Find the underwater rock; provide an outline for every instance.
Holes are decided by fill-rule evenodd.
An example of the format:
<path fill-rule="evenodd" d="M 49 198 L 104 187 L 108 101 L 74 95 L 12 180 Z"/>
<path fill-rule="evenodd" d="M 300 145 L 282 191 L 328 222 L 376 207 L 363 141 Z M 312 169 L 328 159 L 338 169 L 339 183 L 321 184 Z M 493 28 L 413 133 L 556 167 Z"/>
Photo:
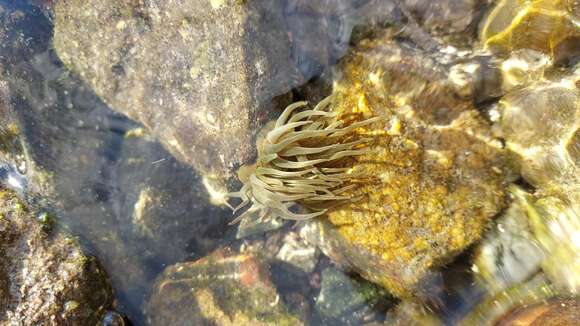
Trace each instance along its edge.
<path fill-rule="evenodd" d="M 192 169 L 177 161 L 156 141 L 149 135 L 140 135 L 142 128 L 127 131 L 120 149 L 116 172 L 119 176 L 115 185 L 122 197 L 118 201 L 120 205 L 121 217 L 125 219 L 125 223 L 120 223 L 119 227 L 123 234 L 130 235 L 129 246 L 142 250 L 140 256 L 145 261 L 154 260 L 161 264 L 172 264 L 194 254 L 198 257 L 214 250 L 218 243 L 226 238 L 226 224 L 230 217 L 230 211 L 209 204 L 210 199 L 203 189 L 202 180 Z"/>
<path fill-rule="evenodd" d="M 532 305 L 525 305 L 521 307 L 517 307 L 510 313 L 504 316 L 498 321 L 496 325 L 501 326 L 515 325 L 530 326 L 564 326 L 580 324 L 580 303 L 578 299 L 574 299 L 556 298 L 543 303 Z"/>
<path fill-rule="evenodd" d="M 276 259 L 283 261 L 293 266 L 306 273 L 310 273 L 314 271 L 320 254 L 316 247 L 308 243 L 301 238 L 298 233 L 292 232 L 288 232 L 282 240 L 282 244 L 276 254 Z"/>
<path fill-rule="evenodd" d="M 373 137 L 367 153 L 353 158 L 352 167 L 353 181 L 360 186 L 345 193 L 359 200 L 329 210 L 327 217 L 337 232 L 326 232 L 326 239 L 330 239 L 342 249 L 333 251 L 338 260 L 370 280 L 379 283 L 398 296 L 410 296 L 419 292 L 421 280 L 427 278 L 430 270 L 446 262 L 480 238 L 487 223 L 504 207 L 506 184 L 511 178 L 502 147 L 491 135 L 490 126 L 468 102 L 454 96 L 445 76 L 436 65 L 412 50 L 383 38 L 362 43 L 342 64 L 342 78 L 334 85 L 332 109 L 339 115 L 380 116 L 382 120 L 360 128 L 360 133 L 365 137 Z"/>
<path fill-rule="evenodd" d="M 258 258 L 250 255 L 232 255 L 226 252 L 219 251 L 198 261 L 181 263 L 169 267 L 158 277 L 146 307 L 147 323 L 151 325 L 179 325 L 183 324 L 200 325 L 302 325 L 301 320 L 288 312 L 270 278 L 267 265 Z"/>
<path fill-rule="evenodd" d="M 531 223 L 528 218 L 527 213 L 529 204 L 516 199 L 505 212 L 498 218 L 494 222 L 492 229 L 486 233 L 484 238 L 475 249 L 474 264 L 472 268 L 478 282 L 490 293 L 495 293 L 524 281 L 539 270 L 542 262 L 545 258 L 545 254 L 534 236 Z"/>
<path fill-rule="evenodd" d="M 498 126 L 506 142 L 506 146 L 514 155 L 521 168 L 521 175 L 531 184 L 542 189 L 542 193 L 569 197 L 572 203 L 580 203 L 580 170 L 578 152 L 580 145 L 580 140 L 578 136 L 580 125 L 580 91 L 577 85 L 578 76 L 571 76 L 550 80 L 541 80 L 527 87 L 511 92 L 502 98 L 498 110 L 501 116 Z"/>
<path fill-rule="evenodd" d="M 512 191 L 518 204 L 525 209 L 526 217 L 534 235 L 534 239 L 543 253 L 541 264 L 543 272 L 556 289 L 562 293 L 577 293 L 580 289 L 580 244 L 574 239 L 580 230 L 579 208 L 577 202 L 572 202 L 560 196 L 541 196 L 542 190 L 537 191 L 534 195 L 527 193 L 520 189 L 514 187 Z M 572 198 L 578 194 L 571 194 Z"/>
<path fill-rule="evenodd" d="M 489 292 L 484 299 L 465 319 L 464 325 L 493 320 L 500 324 L 540 325 L 550 320 L 556 324 L 560 321 L 548 311 L 555 311 L 552 303 L 564 298 L 576 296 L 580 287 L 580 248 L 575 238 L 580 229 L 580 186 L 577 150 L 580 146 L 578 138 L 580 115 L 580 92 L 578 88 L 578 66 L 570 73 L 558 69 L 546 70 L 546 64 L 539 64 L 539 70 L 528 64 L 534 60 L 511 61 L 525 52 L 515 51 L 504 63 L 515 71 L 511 90 L 501 98 L 497 107 L 497 119 L 496 130 L 504 139 L 513 161 L 519 168 L 521 175 L 533 188 L 531 194 L 516 186 L 511 187 L 513 202 L 511 207 L 498 222 L 503 224 L 500 232 L 492 232 L 478 248 L 474 270 Z M 561 323 L 567 324 L 569 318 L 578 318 L 563 309 Z M 533 280 L 526 280 L 535 273 Z"/>
<path fill-rule="evenodd" d="M 580 228 L 578 216 L 574 209 L 574 204 L 564 202 L 555 197 L 534 198 L 541 194 L 541 190 L 534 195 L 525 192 L 520 188 L 513 186 L 511 192 L 514 198 L 512 205 L 503 217 L 496 222 L 512 220 L 512 225 L 502 225 L 501 236 L 490 233 L 476 251 L 475 269 L 477 278 L 488 290 L 482 301 L 466 316 L 463 324 L 470 325 L 484 321 L 503 320 L 522 320 L 522 325 L 529 325 L 539 314 L 551 309 L 551 302 L 563 299 L 576 297 L 580 286 L 580 248 L 573 238 Z M 519 312 L 507 313 L 516 309 L 526 310 L 536 305 L 538 311 L 529 311 L 522 316 Z M 513 221 L 523 224 L 516 228 Z M 518 229 L 522 232 L 516 233 Z"/>
<path fill-rule="evenodd" d="M 333 226 L 324 223 L 310 232 L 310 237 L 328 255 L 344 267 L 355 270 L 369 280 L 379 283 L 398 296 L 411 296 L 421 289 L 420 283 L 435 268 L 449 260 L 479 238 L 489 220 L 503 208 L 506 184 L 511 178 L 501 143 L 492 137 L 490 126 L 472 106 L 470 101 L 457 97 L 448 81 L 445 68 L 419 50 L 393 41 L 388 36 L 364 42 L 339 66 L 340 79 L 334 85 L 333 94 L 310 109 L 299 110 L 305 103 L 295 103 L 287 108 L 267 135 L 258 141 L 259 155 L 256 165 L 240 168 L 240 177 L 244 184 L 240 191 L 228 195 L 243 200 L 237 208 L 250 207 L 237 218 L 267 220 L 276 218 L 301 220 L 316 217 L 327 218 Z M 304 213 L 291 211 L 295 205 L 311 211 Z"/>
<path fill-rule="evenodd" d="M 580 28 L 577 21 L 580 16 L 580 4 L 573 0 L 533 0 L 529 1 L 509 0 L 502 0 L 490 11 L 480 31 L 480 37 L 486 48 L 503 55 L 508 54 L 513 50 L 525 48 L 539 51 L 548 54 L 557 62 L 567 61 L 579 55 L 580 51 L 578 44 L 580 37 Z"/>
<path fill-rule="evenodd" d="M 268 116 L 270 109 L 274 107 L 272 97 L 285 93 L 298 83 L 294 66 L 291 61 L 289 39 L 284 30 L 281 3 L 268 1 L 169 1 L 135 2 L 99 0 L 88 1 L 67 0 L 56 3 L 55 14 L 54 45 L 60 59 L 90 85 L 97 94 L 114 109 L 145 125 L 178 160 L 190 164 L 207 176 L 218 178 L 228 176 L 232 168 L 251 159 L 255 154 L 252 144 L 253 132 Z"/>
<path fill-rule="evenodd" d="M 113 304 L 112 290 L 103 271 L 94 259 L 86 256 L 72 238 L 61 232 L 46 233 L 41 222 L 34 215 L 16 196 L 12 191 L 0 188 L 0 324 L 21 325 L 97 325 L 105 313 Z"/>
<path fill-rule="evenodd" d="M 443 321 L 432 311 L 431 311 L 421 304 L 410 300 L 404 300 L 393 309 L 387 313 L 384 325 L 404 326 L 409 325 L 417 325 L 436 326 L 445 325 Z"/>
<path fill-rule="evenodd" d="M 544 317 L 550 317 L 551 321 L 556 325 L 574 325 L 577 323 L 565 323 L 561 324 L 557 323 L 558 319 L 548 311 L 556 312 L 553 305 L 563 303 L 561 321 L 565 321 L 570 317 L 574 320 L 576 313 L 571 313 L 564 305 L 569 304 L 576 305 L 571 301 L 578 301 L 568 293 L 561 293 L 554 289 L 553 287 L 543 274 L 538 274 L 529 280 L 515 285 L 489 297 L 485 298 L 461 320 L 458 324 L 467 326 L 472 325 L 545 325 L 542 323 L 535 323 L 534 319 L 538 321 L 545 319 L 539 317 L 545 313 Z M 529 313 L 523 314 L 518 313 L 526 311 Z M 535 310 L 535 313 L 527 309 Z"/>
<path fill-rule="evenodd" d="M 413 16 L 421 27 L 435 35 L 447 36 L 449 35 L 458 36 L 462 38 L 470 37 L 476 25 L 478 16 L 478 8 L 486 2 L 485 0 L 441 0 L 437 1 L 427 0 L 402 0 L 401 3 Z M 468 39 L 465 41 L 472 41 Z"/>
<path fill-rule="evenodd" d="M 360 280 L 353 279 L 334 267 L 328 267 L 321 272 L 321 280 L 320 291 L 315 301 L 315 308 L 322 317 L 324 324 L 358 324 L 370 318 L 365 318 L 365 314 L 372 314 L 373 309 L 380 306 L 387 307 L 391 304 L 392 298 L 386 291 L 377 285 Z"/>

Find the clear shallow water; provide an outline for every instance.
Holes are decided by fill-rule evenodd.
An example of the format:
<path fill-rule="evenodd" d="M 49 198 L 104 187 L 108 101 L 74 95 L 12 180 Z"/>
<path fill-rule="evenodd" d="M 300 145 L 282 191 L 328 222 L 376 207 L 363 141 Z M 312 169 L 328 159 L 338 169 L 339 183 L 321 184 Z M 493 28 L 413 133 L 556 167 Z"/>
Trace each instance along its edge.
<path fill-rule="evenodd" d="M 298 227 L 288 224 L 280 230 L 242 240 L 235 240 L 236 226 L 227 225 L 232 218 L 230 210 L 212 206 L 201 178 L 192 168 L 179 162 L 153 137 L 147 134 L 139 124 L 112 110 L 77 76 L 69 71 L 55 54 L 52 42 L 53 24 L 50 1 L 0 1 L 4 37 L 6 41 L 0 47 L 1 79 L 8 83 L 12 105 L 22 129 L 22 137 L 27 155 L 28 169 L 20 172 L 24 181 L 36 173 L 50 176 L 50 189 L 34 189 L 33 181 L 21 191 L 31 202 L 54 214 L 57 226 L 78 237 L 87 252 L 97 257 L 109 275 L 118 301 L 115 308 L 127 317 L 131 324 L 145 325 L 144 311 L 154 280 L 167 267 L 177 263 L 199 259 L 219 248 L 230 247 L 236 250 L 261 251 L 270 256 L 290 241 L 284 236 L 297 232 Z M 349 47 L 349 39 L 366 35 L 364 30 L 351 31 L 361 13 L 358 1 L 328 2 L 320 6 L 328 11 L 326 16 L 308 15 L 308 5 L 297 0 L 294 6 L 288 6 L 286 13 L 295 42 L 292 50 L 297 70 L 303 82 L 315 77 L 313 82 L 294 92 L 298 98 L 307 93 L 312 85 L 328 83 L 327 68 L 344 55 Z M 313 308 L 321 290 L 321 276 L 335 269 L 328 258 L 317 251 L 306 259 L 315 266 L 308 273 L 282 261 L 271 263 L 272 279 L 284 300 L 297 307 L 303 306 L 311 324 L 380 322 L 397 301 L 386 295 L 381 303 L 367 306 L 364 302 L 338 319 L 326 318 Z M 483 295 L 483 291 L 472 285 L 469 262 L 471 253 L 466 253 L 447 266 L 435 281 L 438 286 L 437 302 L 432 303 L 441 319 L 449 323 L 457 322 Z M 336 271 L 340 285 L 351 281 L 365 283 L 359 277 Z M 402 14 L 389 4 L 389 22 L 400 23 Z M 299 243 L 297 251 L 310 246 Z"/>
<path fill-rule="evenodd" d="M 84 82 L 67 70 L 55 54 L 52 44 L 52 20 L 49 2 L 0 1 L 7 42 L 0 48 L 3 76 L 10 86 L 12 103 L 23 126 L 23 137 L 32 161 L 52 176 L 53 189 L 38 201 L 55 213 L 57 225 L 78 237 L 88 253 L 96 256 L 110 276 L 118 302 L 116 308 L 137 326 L 144 323 L 143 308 L 155 277 L 167 266 L 178 262 L 199 259 L 215 249 L 234 242 L 235 227 L 226 224 L 231 218 L 231 211 L 210 206 L 208 196 L 199 178 L 194 170 L 178 162 L 152 137 L 132 137 L 130 133 L 141 126 L 112 110 L 96 96 Z M 288 20 L 296 24 L 295 36 L 305 38 L 305 43 L 297 42 L 295 48 L 298 67 L 306 78 L 316 75 L 346 52 L 350 30 L 354 21 L 352 14 L 346 19 L 331 15 L 329 33 L 338 31 L 338 38 L 329 41 L 328 53 L 321 57 L 303 59 L 304 55 L 312 55 L 311 40 L 306 34 L 317 25 L 317 17 L 301 17 L 290 12 Z M 289 271 L 282 265 L 272 267 L 273 277 L 282 291 L 293 291 L 291 284 L 303 288 L 307 301 L 312 304 L 317 293 L 317 286 L 309 288 L 313 276 Z M 152 216 L 137 216 L 135 206 L 144 190 L 164 198 Z M 330 262 L 323 257 L 313 275 L 318 275 Z M 323 319 L 313 316 L 313 323 L 322 323 Z M 265 239 L 259 237 L 249 243 L 259 243 Z M 336 35 L 316 36 L 327 39 Z M 286 227 L 280 234 L 290 231 L 290 227 Z M 456 313 L 450 312 L 450 319 Z"/>

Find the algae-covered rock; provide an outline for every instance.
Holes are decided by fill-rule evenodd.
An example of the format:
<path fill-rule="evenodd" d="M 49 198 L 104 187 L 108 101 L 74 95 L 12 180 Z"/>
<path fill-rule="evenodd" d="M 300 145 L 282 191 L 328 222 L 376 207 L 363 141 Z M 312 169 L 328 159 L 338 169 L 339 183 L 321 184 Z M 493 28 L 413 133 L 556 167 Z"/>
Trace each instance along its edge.
<path fill-rule="evenodd" d="M 289 91 L 298 80 L 290 59 L 289 39 L 283 28 L 281 3 L 268 1 L 184 1 L 180 0 L 147 2 L 96 0 L 89 1 L 67 0 L 58 2 L 55 9 L 54 45 L 59 58 L 72 70 L 82 77 L 98 95 L 114 109 L 140 122 L 152 131 L 175 157 L 192 165 L 201 172 L 217 178 L 227 176 L 231 168 L 250 159 L 254 154 L 252 143 L 253 132 L 268 115 L 268 108 L 272 108 L 272 97 Z"/>
<path fill-rule="evenodd" d="M 85 255 L 74 240 L 62 233 L 46 234 L 40 222 L 10 190 L 0 189 L 0 324 L 19 325 L 92 325 L 99 323 L 107 310 L 111 308 L 113 299 L 110 286 L 104 273 L 94 259 Z"/>
<path fill-rule="evenodd" d="M 491 10 L 481 28 L 481 38 L 484 43 L 485 47 L 502 54 L 509 54 L 510 51 L 525 48 L 544 52 L 558 61 L 569 59 L 580 54 L 578 43 L 580 39 L 580 28 L 577 22 L 580 16 L 580 6 L 576 0 L 502 0 Z"/>
<path fill-rule="evenodd" d="M 390 54 L 398 48 L 385 40 L 361 45 L 342 65 L 343 75 L 334 88 L 335 110 L 340 114 L 358 114 L 365 117 L 378 116 L 384 119 L 359 131 L 366 137 L 373 137 L 368 153 L 355 157 L 351 172 L 359 187 L 348 194 L 360 199 L 329 211 L 328 218 L 351 249 L 343 252 L 351 266 L 366 278 L 381 284 L 398 296 L 407 296 L 417 291 L 420 281 L 427 276 L 429 270 L 445 262 L 480 238 L 486 225 L 504 206 L 505 183 L 509 176 L 501 147 L 491 136 L 490 127 L 469 104 L 453 96 L 444 80 L 438 78 L 434 67 L 425 66 L 403 71 L 400 63 L 413 67 L 413 60 L 407 56 Z M 356 176 L 363 176 L 359 181 Z"/>
<path fill-rule="evenodd" d="M 147 322 L 152 325 L 301 325 L 302 321 L 288 312 L 270 279 L 267 265 L 257 257 L 249 255 L 232 256 L 223 252 L 217 252 L 198 261 L 177 264 L 169 267 L 160 275 L 155 284 L 146 308 Z"/>

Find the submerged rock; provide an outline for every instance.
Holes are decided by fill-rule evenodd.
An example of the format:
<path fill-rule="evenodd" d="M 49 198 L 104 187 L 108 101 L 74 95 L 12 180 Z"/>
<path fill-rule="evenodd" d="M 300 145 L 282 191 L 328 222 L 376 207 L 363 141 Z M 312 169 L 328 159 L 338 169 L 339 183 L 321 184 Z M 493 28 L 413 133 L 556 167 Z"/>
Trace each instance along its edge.
<path fill-rule="evenodd" d="M 580 5 L 575 0 L 534 0 L 530 1 L 508 0 L 502 0 L 491 10 L 481 28 L 481 38 L 487 48 L 504 55 L 513 50 L 525 48 L 540 51 L 549 55 L 557 61 L 563 61 L 571 59 L 580 54 L 578 43 L 580 39 L 580 28 L 577 21 L 580 16 Z"/>
<path fill-rule="evenodd" d="M 520 283 L 483 300 L 464 318 L 457 324 L 462 325 L 524 325 L 528 326 L 547 325 L 575 325 L 580 321 L 577 310 L 578 298 L 568 293 L 562 293 L 555 289 L 543 275 L 539 274 L 527 281 Z"/>
<path fill-rule="evenodd" d="M 312 109 L 300 109 L 305 103 L 297 103 L 287 108 L 276 123 L 275 128 L 257 143 L 261 153 L 256 164 L 239 171 L 245 186 L 229 196 L 242 198 L 240 206 L 248 208 L 238 218 L 267 220 L 279 217 L 288 219 L 327 218 L 330 223 L 322 223 L 309 234 L 326 254 L 345 267 L 353 269 L 369 280 L 379 283 L 398 296 L 410 296 L 417 293 L 430 270 L 441 265 L 479 239 L 486 225 L 504 206 L 506 187 L 510 174 L 501 143 L 492 137 L 490 126 L 472 106 L 470 101 L 457 96 L 448 80 L 446 67 L 407 44 L 395 42 L 388 35 L 361 43 L 339 67 L 340 77 L 334 86 L 333 94 Z M 310 209 L 310 213 L 292 212 L 294 203 Z"/>
<path fill-rule="evenodd" d="M 97 325 L 114 302 L 111 289 L 104 273 L 95 260 L 85 255 L 75 241 L 64 233 L 59 232 L 48 234 L 43 230 L 43 226 L 16 196 L 12 191 L 0 188 L 0 324 L 21 325 Z"/>
<path fill-rule="evenodd" d="M 385 39 L 364 42 L 341 66 L 343 74 L 334 89 L 334 111 L 340 114 L 360 115 L 364 117 L 379 116 L 382 120 L 360 130 L 362 135 L 373 139 L 366 154 L 355 157 L 352 166 L 353 179 L 359 186 L 347 194 L 360 199 L 330 210 L 327 216 L 339 236 L 336 241 L 341 250 L 334 250 L 335 256 L 366 278 L 383 285 L 397 296 L 408 296 L 419 292 L 421 280 L 428 276 L 430 270 L 444 263 L 479 239 L 486 225 L 504 206 L 505 188 L 509 175 L 502 146 L 491 135 L 490 127 L 471 106 L 469 102 L 455 97 L 446 81 L 444 71 L 434 62 L 422 58 L 420 53 Z M 333 232 L 325 232 L 333 238 Z"/>
<path fill-rule="evenodd" d="M 490 293 L 496 293 L 504 289 L 526 280 L 540 269 L 545 254 L 534 236 L 531 222 L 526 213 L 528 209 L 527 203 L 516 200 L 510 206 L 499 218 L 495 220 L 493 226 L 481 242 L 475 249 L 474 264 L 472 268 L 478 282 Z"/>
<path fill-rule="evenodd" d="M 579 153 L 580 141 L 578 136 L 580 128 L 580 91 L 577 86 L 578 76 L 565 76 L 560 78 L 540 80 L 524 88 L 511 92 L 502 98 L 498 109 L 501 116 L 499 127 L 502 135 L 506 140 L 506 147 L 514 153 L 514 157 L 521 167 L 521 174 L 527 181 L 536 187 L 542 189 L 542 193 L 569 197 L 572 203 L 580 203 L 580 157 Z"/>
<path fill-rule="evenodd" d="M 365 314 L 371 314 L 373 309 L 381 305 L 387 307 L 390 305 L 392 299 L 386 291 L 377 285 L 360 280 L 353 279 L 337 269 L 332 267 L 328 267 L 321 272 L 321 280 L 320 291 L 316 299 L 315 308 L 326 323 L 336 322 L 342 324 L 354 324 L 361 323 L 365 318 Z"/>
<path fill-rule="evenodd" d="M 511 46 L 524 49 L 510 52 L 509 56 L 502 64 L 507 94 L 501 98 L 495 112 L 496 130 L 504 139 L 512 160 L 519 168 L 522 177 L 528 184 L 528 192 L 517 186 L 510 187 L 513 198 L 512 206 L 498 222 L 498 231 L 493 232 L 477 247 L 474 270 L 489 292 L 478 305 L 462 322 L 466 325 L 494 322 L 498 325 L 539 325 L 543 324 L 564 325 L 578 324 L 577 297 L 580 286 L 580 247 L 576 238 L 580 230 L 580 185 L 578 160 L 580 111 L 579 66 L 566 70 L 554 66 L 562 49 L 573 51 L 574 47 L 560 46 L 560 42 L 578 41 L 578 26 L 571 21 L 578 15 L 578 4 L 571 1 L 531 1 L 525 2 L 503 1 L 490 17 L 491 21 L 496 20 L 489 28 L 498 27 L 497 23 L 516 15 L 509 28 L 488 39 L 493 44 Z M 575 56 L 579 53 L 574 51 L 566 53 Z"/>
<path fill-rule="evenodd" d="M 80 75 L 102 99 L 114 109 L 138 121 L 150 129 L 176 158 L 191 165 L 209 177 L 221 178 L 228 175 L 232 168 L 251 159 L 255 153 L 252 144 L 253 132 L 267 116 L 273 107 L 272 97 L 288 92 L 297 82 L 297 74 L 291 61 L 289 39 L 285 32 L 280 2 L 262 1 L 169 1 L 135 2 L 99 0 L 88 1 L 67 0 L 58 2 L 55 9 L 54 45 L 60 59 L 72 70 Z"/>
<path fill-rule="evenodd" d="M 302 325 L 300 319 L 290 314 L 282 301 L 270 279 L 267 265 L 255 256 L 245 255 L 232 256 L 223 252 L 217 252 L 198 261 L 177 264 L 169 267 L 160 275 L 155 284 L 146 307 L 147 323 L 151 325 L 179 325 L 183 324 L 202 325 Z"/>
<path fill-rule="evenodd" d="M 504 316 L 498 321 L 497 325 L 502 326 L 513 325 L 538 326 L 542 325 L 553 326 L 561 326 L 576 325 L 580 323 L 580 303 L 578 299 L 570 298 L 556 298 L 543 303 L 539 303 L 532 305 L 524 305 L 520 307 L 516 307 L 512 312 Z"/>
<path fill-rule="evenodd" d="M 404 0 L 400 2 L 413 16 L 421 27 L 435 35 L 460 37 L 464 39 L 470 40 L 476 25 L 480 7 L 484 4 L 485 0 L 441 0 L 437 1 L 423 0 Z"/>

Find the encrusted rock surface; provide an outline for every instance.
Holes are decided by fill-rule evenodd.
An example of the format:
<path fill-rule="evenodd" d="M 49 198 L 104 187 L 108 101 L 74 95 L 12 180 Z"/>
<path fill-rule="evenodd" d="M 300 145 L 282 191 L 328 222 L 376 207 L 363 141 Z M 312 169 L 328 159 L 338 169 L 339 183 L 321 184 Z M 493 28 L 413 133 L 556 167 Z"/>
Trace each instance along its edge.
<path fill-rule="evenodd" d="M 60 232 L 48 234 L 43 230 L 43 225 L 23 204 L 12 191 L 0 188 L 0 325 L 94 325 L 100 322 L 107 309 L 111 309 L 113 298 L 110 287 L 104 273 L 93 258 L 87 257 L 73 239 Z"/>
<path fill-rule="evenodd" d="M 510 175 L 501 144 L 492 137 L 490 126 L 468 102 L 455 95 L 444 77 L 446 70 L 417 51 L 383 38 L 361 43 L 341 65 L 342 77 L 334 86 L 334 109 L 339 115 L 380 116 L 382 120 L 360 130 L 361 136 L 374 138 L 367 153 L 356 157 L 352 166 L 353 181 L 360 186 L 349 195 L 362 198 L 330 210 L 328 218 L 342 239 L 336 242 L 340 250 L 331 250 L 335 259 L 358 272 L 364 277 L 384 286 L 397 296 L 409 296 L 417 293 L 430 270 L 444 263 L 479 239 L 487 224 L 505 206 L 505 191 Z M 319 237 L 336 237 L 335 232 L 323 229 Z"/>

